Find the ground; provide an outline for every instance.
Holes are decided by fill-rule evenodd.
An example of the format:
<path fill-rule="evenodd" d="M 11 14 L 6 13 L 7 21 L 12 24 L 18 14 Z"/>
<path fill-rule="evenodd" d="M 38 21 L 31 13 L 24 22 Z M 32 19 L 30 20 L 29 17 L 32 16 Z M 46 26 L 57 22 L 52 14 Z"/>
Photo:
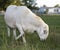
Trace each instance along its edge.
<path fill-rule="evenodd" d="M 50 29 L 49 35 L 46 41 L 40 41 L 38 36 L 37 33 L 29 34 L 24 35 L 26 36 L 27 43 L 25 44 L 23 44 L 21 37 L 19 40 L 15 41 L 13 37 L 12 30 L 11 33 L 11 37 L 8 37 L 7 34 L 6 23 L 5 25 L 4 16 L 2 15 L 0 15 L 0 50 L 60 50 L 60 15 L 40 15 L 41 18 L 49 25 Z M 17 32 L 19 35 L 18 29 Z"/>

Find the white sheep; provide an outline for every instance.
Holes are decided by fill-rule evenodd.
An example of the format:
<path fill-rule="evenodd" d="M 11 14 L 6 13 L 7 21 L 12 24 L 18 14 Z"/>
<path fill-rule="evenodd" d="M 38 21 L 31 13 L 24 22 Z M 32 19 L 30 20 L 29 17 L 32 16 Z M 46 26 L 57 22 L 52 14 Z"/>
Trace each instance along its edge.
<path fill-rule="evenodd" d="M 29 9 L 25 6 L 21 6 L 11 5 L 7 7 L 6 12 L 4 18 L 6 23 L 8 27 L 7 28 L 8 32 L 8 36 L 10 36 L 10 28 L 13 28 L 13 33 L 16 40 L 20 38 L 21 36 L 23 38 L 23 42 L 26 43 L 26 41 L 24 36 L 25 32 L 24 34 L 25 30 L 27 32 L 32 32 L 32 34 L 35 30 L 37 32 L 40 39 L 41 40 L 46 40 L 48 36 L 49 32 L 49 27 L 41 18 L 36 15 Z M 16 28 L 19 30 L 20 34 L 21 35 L 16 36 Z"/>

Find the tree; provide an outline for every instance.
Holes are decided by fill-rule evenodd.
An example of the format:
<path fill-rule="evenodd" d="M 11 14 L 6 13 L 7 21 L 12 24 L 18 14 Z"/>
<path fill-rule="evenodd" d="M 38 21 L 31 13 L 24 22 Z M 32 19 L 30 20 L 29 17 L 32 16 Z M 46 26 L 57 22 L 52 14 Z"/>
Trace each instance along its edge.
<path fill-rule="evenodd" d="M 35 8 L 36 2 L 35 4 L 36 0 L 0 0 L 0 10 L 6 10 L 7 6 L 12 4 L 15 5 L 25 5 L 29 8 L 31 8 L 29 9 Z"/>
<path fill-rule="evenodd" d="M 5 6 L 8 1 L 9 0 L 0 0 L 0 9 L 5 9 Z"/>
<path fill-rule="evenodd" d="M 43 5 L 43 7 L 48 7 L 45 5 Z"/>
<path fill-rule="evenodd" d="M 13 2 L 9 3 L 15 5 L 20 5 L 21 4 L 20 0 L 10 0 Z"/>
<path fill-rule="evenodd" d="M 36 4 L 36 0 L 22 0 L 22 3 L 25 3 L 22 5 L 25 5 L 29 8 L 31 9 L 34 8 L 37 3 Z"/>
<path fill-rule="evenodd" d="M 0 0 L 0 10 L 6 10 L 6 8 L 7 6 L 12 4 L 16 5 L 20 5 L 21 4 L 20 0 Z"/>
<path fill-rule="evenodd" d="M 59 4 L 57 4 L 53 7 L 60 7 Z"/>

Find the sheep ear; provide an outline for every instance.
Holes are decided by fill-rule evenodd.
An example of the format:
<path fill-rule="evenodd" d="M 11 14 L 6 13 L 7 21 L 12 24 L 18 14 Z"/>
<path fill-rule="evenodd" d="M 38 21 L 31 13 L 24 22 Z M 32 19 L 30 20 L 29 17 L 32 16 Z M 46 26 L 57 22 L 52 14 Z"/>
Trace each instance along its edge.
<path fill-rule="evenodd" d="M 46 30 L 46 26 L 44 26 L 44 30 Z"/>

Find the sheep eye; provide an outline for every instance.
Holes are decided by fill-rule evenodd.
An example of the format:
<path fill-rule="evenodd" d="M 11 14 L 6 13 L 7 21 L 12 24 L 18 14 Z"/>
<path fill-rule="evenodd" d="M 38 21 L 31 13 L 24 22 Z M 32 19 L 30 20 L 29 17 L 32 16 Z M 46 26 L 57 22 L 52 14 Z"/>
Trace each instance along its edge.
<path fill-rule="evenodd" d="M 47 34 L 47 32 L 48 31 L 44 30 L 44 34 Z"/>

